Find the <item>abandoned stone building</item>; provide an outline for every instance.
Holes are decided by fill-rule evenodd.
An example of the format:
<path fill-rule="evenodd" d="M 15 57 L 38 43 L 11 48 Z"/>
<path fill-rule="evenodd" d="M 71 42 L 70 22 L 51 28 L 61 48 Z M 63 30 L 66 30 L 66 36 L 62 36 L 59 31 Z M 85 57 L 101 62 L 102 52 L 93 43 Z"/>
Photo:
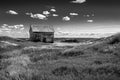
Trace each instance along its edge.
<path fill-rule="evenodd" d="M 42 26 L 42 27 L 39 25 L 31 25 L 29 30 L 30 38 L 31 41 L 39 42 L 52 43 L 54 42 L 54 29 L 50 26 Z"/>

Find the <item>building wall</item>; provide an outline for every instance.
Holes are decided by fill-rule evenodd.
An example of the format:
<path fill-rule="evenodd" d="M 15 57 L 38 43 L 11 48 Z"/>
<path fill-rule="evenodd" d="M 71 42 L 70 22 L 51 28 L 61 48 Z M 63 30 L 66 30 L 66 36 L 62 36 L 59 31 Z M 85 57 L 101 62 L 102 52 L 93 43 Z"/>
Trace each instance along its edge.
<path fill-rule="evenodd" d="M 44 33 L 43 36 L 43 40 L 45 39 L 46 42 L 53 42 L 54 40 L 54 33 Z M 43 42 L 44 42 L 45 41 L 43 41 Z"/>
<path fill-rule="evenodd" d="M 31 33 L 30 34 L 30 40 L 34 41 L 47 42 L 51 42 L 49 43 L 54 42 L 54 32 L 33 32 Z"/>

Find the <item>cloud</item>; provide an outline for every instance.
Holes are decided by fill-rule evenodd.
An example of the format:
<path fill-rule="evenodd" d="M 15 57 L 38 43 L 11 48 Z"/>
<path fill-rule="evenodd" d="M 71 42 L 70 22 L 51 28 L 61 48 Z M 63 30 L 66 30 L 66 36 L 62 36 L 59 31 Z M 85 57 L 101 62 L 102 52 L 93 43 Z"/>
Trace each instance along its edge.
<path fill-rule="evenodd" d="M 87 20 L 87 22 L 92 23 L 94 21 L 92 20 Z"/>
<path fill-rule="evenodd" d="M 3 24 L 0 29 L 1 31 L 10 32 L 12 29 L 8 27 L 8 25 L 7 24 Z"/>
<path fill-rule="evenodd" d="M 11 30 L 12 29 L 4 28 L 0 28 L 1 32 L 10 32 Z"/>
<path fill-rule="evenodd" d="M 6 13 L 14 15 L 18 15 L 19 14 L 15 11 L 11 10 L 7 11 Z"/>
<path fill-rule="evenodd" d="M 34 14 L 30 13 L 25 13 L 26 15 L 30 15 L 30 16 Z"/>
<path fill-rule="evenodd" d="M 70 17 L 66 16 L 64 17 L 63 18 L 64 21 L 69 21 L 70 19 Z"/>
<path fill-rule="evenodd" d="M 13 25 L 14 28 L 22 30 L 24 29 L 24 25 L 22 24 L 18 24 L 20 25 Z"/>
<path fill-rule="evenodd" d="M 43 11 L 43 14 L 47 16 L 51 13 L 48 11 Z"/>
<path fill-rule="evenodd" d="M 46 20 L 46 16 L 45 16 L 41 14 L 35 14 L 30 16 L 33 18 L 42 19 L 42 20 Z"/>
<path fill-rule="evenodd" d="M 24 25 L 23 24 L 13 25 L 3 24 L 0 29 L 0 30 L 5 31 L 18 30 L 23 30 L 24 29 Z"/>
<path fill-rule="evenodd" d="M 2 26 L 1 24 L 0 31 L 0 35 L 3 36 L 8 36 L 18 38 L 28 37 L 27 33 L 26 35 L 27 32 L 22 29 L 24 29 L 24 25 L 23 24 L 19 24 L 13 25 L 3 24 Z"/>
<path fill-rule="evenodd" d="M 90 15 L 88 14 L 86 15 L 82 15 L 85 17 L 90 17 Z"/>
<path fill-rule="evenodd" d="M 26 15 L 30 15 L 31 18 L 34 18 L 43 20 L 47 20 L 47 17 L 46 16 L 42 14 L 37 14 L 39 13 L 35 14 L 31 13 L 26 13 Z"/>
<path fill-rule="evenodd" d="M 90 15 L 86 15 L 86 17 L 90 17 Z"/>
<path fill-rule="evenodd" d="M 56 10 L 54 9 L 52 9 L 49 11 L 56 12 Z"/>
<path fill-rule="evenodd" d="M 70 13 L 71 16 L 77 16 L 79 14 L 77 13 Z"/>
<path fill-rule="evenodd" d="M 94 17 L 96 15 L 94 14 L 86 14 L 88 15 L 84 15 L 84 17 Z"/>
<path fill-rule="evenodd" d="M 53 14 L 52 16 L 56 17 L 60 15 L 57 14 Z"/>
<path fill-rule="evenodd" d="M 2 32 L 1 28 L 0 30 L 0 34 Z"/>
<path fill-rule="evenodd" d="M 79 4 L 86 2 L 86 0 L 74 0 L 76 1 L 72 1 L 72 3 L 81 3 Z"/>
<path fill-rule="evenodd" d="M 54 6 L 49 6 L 51 5 L 47 6 L 49 5 L 45 6 L 47 9 L 54 9 L 56 7 Z"/>

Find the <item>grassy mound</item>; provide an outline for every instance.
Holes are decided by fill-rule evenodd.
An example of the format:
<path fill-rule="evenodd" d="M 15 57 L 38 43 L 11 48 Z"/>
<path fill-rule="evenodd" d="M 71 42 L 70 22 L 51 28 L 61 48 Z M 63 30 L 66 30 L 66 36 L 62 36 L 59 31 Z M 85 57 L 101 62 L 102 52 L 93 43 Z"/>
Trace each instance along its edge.
<path fill-rule="evenodd" d="M 72 43 L 76 43 L 80 42 L 76 39 L 66 39 L 61 41 L 62 42 Z"/>

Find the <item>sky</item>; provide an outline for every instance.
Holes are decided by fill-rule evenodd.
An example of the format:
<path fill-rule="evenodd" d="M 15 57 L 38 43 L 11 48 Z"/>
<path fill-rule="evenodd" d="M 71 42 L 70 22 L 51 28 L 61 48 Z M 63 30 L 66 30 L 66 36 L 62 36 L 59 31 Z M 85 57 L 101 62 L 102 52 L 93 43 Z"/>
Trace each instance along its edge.
<path fill-rule="evenodd" d="M 1 0 L 0 5 L 0 36 L 8 36 L 22 38 L 28 38 L 29 36 L 29 32 L 28 34 L 29 28 L 29 27 L 31 24 L 40 25 L 50 25 L 54 27 L 55 31 L 55 36 L 58 37 L 102 37 L 110 35 L 110 34 L 120 32 L 120 1 L 118 0 L 8 0 Z"/>

